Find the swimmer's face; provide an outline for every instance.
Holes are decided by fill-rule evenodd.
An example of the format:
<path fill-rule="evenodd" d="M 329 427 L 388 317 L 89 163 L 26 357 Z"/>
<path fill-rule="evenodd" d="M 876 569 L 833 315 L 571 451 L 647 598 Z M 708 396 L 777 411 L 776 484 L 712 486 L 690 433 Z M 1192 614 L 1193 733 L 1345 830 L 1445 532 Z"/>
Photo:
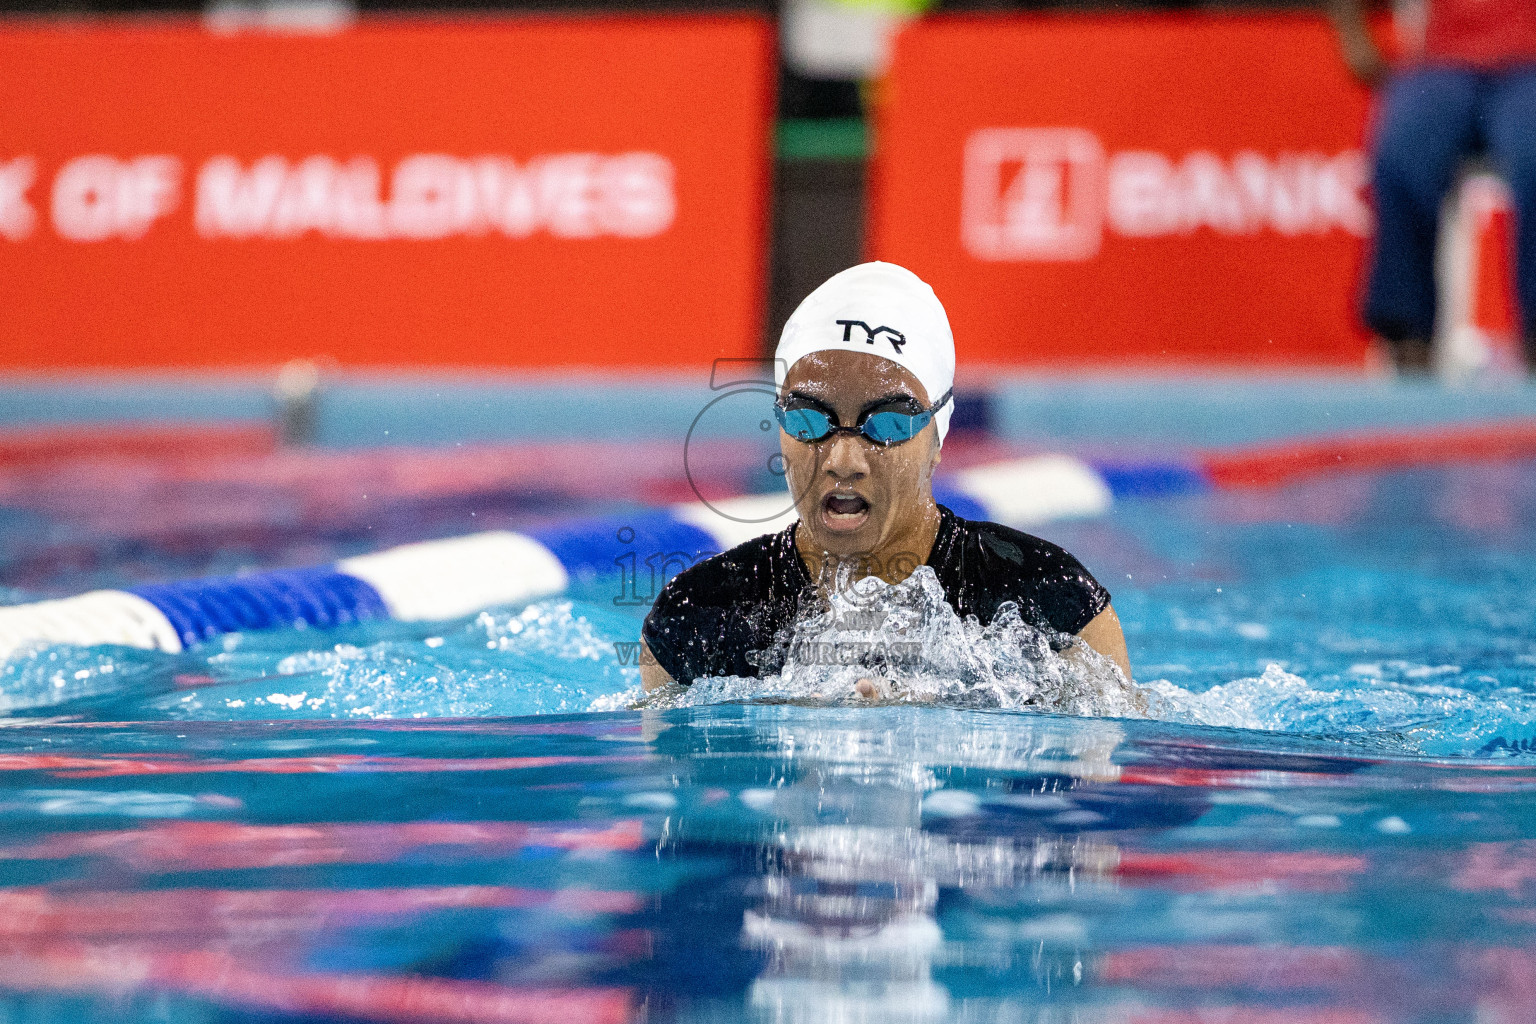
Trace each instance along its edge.
<path fill-rule="evenodd" d="M 932 422 L 906 443 L 883 447 L 861 436 L 838 432 L 819 442 L 801 442 L 780 431 L 780 442 L 788 479 L 802 526 L 821 550 L 843 557 L 880 553 L 890 558 L 903 537 L 915 532 L 932 508 L 932 473 L 940 458 L 937 428 Z M 791 366 L 779 395 L 788 408 L 804 404 L 834 415 L 835 425 L 856 426 L 865 414 L 888 409 L 916 413 L 930 406 L 930 396 L 909 370 L 887 359 L 870 353 L 835 350 L 809 354 Z"/>

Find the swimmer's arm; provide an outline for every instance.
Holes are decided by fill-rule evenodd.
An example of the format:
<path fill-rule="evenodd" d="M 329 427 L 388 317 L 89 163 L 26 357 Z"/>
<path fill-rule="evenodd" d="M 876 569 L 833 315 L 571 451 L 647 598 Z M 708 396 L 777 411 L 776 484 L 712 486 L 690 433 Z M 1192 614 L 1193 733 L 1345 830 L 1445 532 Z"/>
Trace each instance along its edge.
<path fill-rule="evenodd" d="M 1110 604 L 1077 634 L 1093 650 L 1114 662 L 1121 670 L 1128 681 L 1133 678 L 1126 644 L 1121 624 L 1115 611 Z"/>
<path fill-rule="evenodd" d="M 641 639 L 640 666 L 642 686 L 645 692 L 649 693 L 663 686 L 675 682 L 669 673 L 658 663 L 644 639 Z"/>

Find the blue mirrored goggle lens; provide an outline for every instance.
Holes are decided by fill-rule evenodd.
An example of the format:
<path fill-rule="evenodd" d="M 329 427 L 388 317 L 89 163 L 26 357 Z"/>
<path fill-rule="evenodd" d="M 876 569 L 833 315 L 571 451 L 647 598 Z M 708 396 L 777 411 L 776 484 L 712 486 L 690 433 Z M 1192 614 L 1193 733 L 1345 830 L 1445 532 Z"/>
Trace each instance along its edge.
<path fill-rule="evenodd" d="M 811 408 L 785 409 L 775 406 L 776 415 L 783 430 L 792 437 L 803 442 L 817 441 L 827 436 L 831 431 L 832 427 L 830 419 L 824 412 Z"/>
<path fill-rule="evenodd" d="M 862 433 L 878 444 L 892 444 L 904 442 L 912 438 L 923 429 L 931 417 L 929 413 L 914 415 L 892 411 L 883 411 L 870 414 L 861 425 Z"/>
<path fill-rule="evenodd" d="M 925 427 L 932 417 L 931 411 L 914 415 L 892 411 L 871 413 L 860 425 L 860 432 L 871 441 L 884 445 L 901 443 L 911 439 Z M 833 427 L 830 417 L 824 412 L 811 408 L 785 409 L 775 405 L 776 416 L 783 430 L 792 437 L 803 442 L 815 442 L 823 439 L 832 433 Z"/>

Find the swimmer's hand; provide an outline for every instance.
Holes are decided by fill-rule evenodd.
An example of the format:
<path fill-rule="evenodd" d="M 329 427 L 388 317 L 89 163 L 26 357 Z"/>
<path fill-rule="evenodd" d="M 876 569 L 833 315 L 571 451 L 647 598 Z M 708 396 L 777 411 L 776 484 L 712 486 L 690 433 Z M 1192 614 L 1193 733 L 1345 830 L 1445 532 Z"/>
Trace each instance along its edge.
<path fill-rule="evenodd" d="M 869 699 L 889 699 L 892 695 L 890 681 L 885 679 L 870 677 L 861 677 L 855 682 L 854 694 L 860 698 Z"/>

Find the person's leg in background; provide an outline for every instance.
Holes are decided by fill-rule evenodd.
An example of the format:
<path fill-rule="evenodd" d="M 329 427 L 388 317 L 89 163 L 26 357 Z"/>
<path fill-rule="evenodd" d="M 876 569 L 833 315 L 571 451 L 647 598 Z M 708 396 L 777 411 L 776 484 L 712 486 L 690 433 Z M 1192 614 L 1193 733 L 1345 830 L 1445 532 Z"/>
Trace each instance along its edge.
<path fill-rule="evenodd" d="M 1377 225 L 1365 306 L 1365 321 L 1388 345 L 1398 368 L 1411 372 L 1427 372 L 1436 311 L 1435 246 L 1441 205 L 1459 165 L 1478 139 L 1475 118 L 1480 85 L 1477 73 L 1447 68 L 1421 68 L 1393 77 L 1383 89 L 1376 128 L 1373 181 Z"/>
<path fill-rule="evenodd" d="M 1536 64 L 1530 64 L 1496 75 L 1485 109 L 1485 133 L 1490 154 L 1497 169 L 1509 185 L 1514 200 L 1516 244 L 1516 289 L 1520 304 L 1528 364 L 1536 373 Z"/>

